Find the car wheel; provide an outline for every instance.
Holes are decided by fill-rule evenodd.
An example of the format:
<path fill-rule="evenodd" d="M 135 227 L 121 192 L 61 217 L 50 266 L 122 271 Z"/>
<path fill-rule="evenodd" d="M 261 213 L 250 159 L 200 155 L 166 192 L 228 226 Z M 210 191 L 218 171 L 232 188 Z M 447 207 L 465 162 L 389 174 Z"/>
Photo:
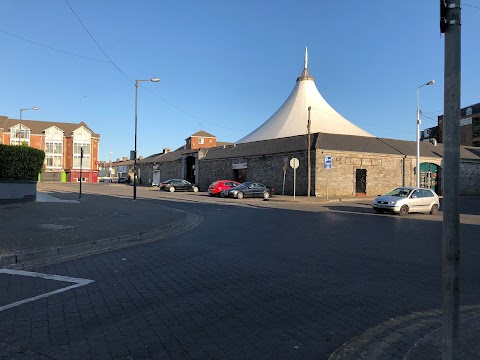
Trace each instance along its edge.
<path fill-rule="evenodd" d="M 220 197 L 223 198 L 225 197 L 225 194 L 222 190 L 219 194 Z"/>
<path fill-rule="evenodd" d="M 193 192 L 198 192 L 199 191 L 198 187 L 194 186 L 193 188 Z"/>
<path fill-rule="evenodd" d="M 175 188 L 173 187 L 169 187 L 169 191 L 172 192 L 176 191 L 175 190 Z"/>
<path fill-rule="evenodd" d="M 270 197 L 270 193 L 266 191 L 265 193 L 264 191 L 263 197 L 264 199 L 268 199 Z"/>
<path fill-rule="evenodd" d="M 404 216 L 408 214 L 409 210 L 408 206 L 406 205 L 402 205 L 404 206 L 401 206 L 399 213 L 400 216 Z"/>
<path fill-rule="evenodd" d="M 433 204 L 430 210 L 430 214 L 433 215 L 437 214 L 439 209 L 439 206 L 437 204 Z"/>
<path fill-rule="evenodd" d="M 237 195 L 238 200 L 239 199 L 243 199 L 244 197 L 244 196 L 243 192 L 239 192 Z"/>
<path fill-rule="evenodd" d="M 375 212 L 379 214 L 383 214 L 384 212 L 384 210 L 382 209 L 374 209 Z"/>

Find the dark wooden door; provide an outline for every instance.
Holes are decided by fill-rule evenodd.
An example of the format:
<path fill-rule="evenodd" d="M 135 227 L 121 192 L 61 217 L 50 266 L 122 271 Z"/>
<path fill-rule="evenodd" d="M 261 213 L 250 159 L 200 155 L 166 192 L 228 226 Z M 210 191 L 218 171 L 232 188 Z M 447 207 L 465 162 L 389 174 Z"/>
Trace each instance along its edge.
<path fill-rule="evenodd" d="M 356 194 L 361 196 L 362 195 L 366 195 L 366 188 L 367 170 L 365 169 L 356 169 Z"/>

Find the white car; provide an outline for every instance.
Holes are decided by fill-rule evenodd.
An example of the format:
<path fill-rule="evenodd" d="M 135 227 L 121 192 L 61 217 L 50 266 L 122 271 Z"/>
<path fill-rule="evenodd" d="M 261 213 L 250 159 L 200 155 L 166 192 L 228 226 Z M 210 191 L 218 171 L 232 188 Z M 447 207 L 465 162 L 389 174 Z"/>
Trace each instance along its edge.
<path fill-rule="evenodd" d="M 394 189 L 382 196 L 375 198 L 372 205 L 374 211 L 378 213 L 390 212 L 402 215 L 406 215 L 410 212 L 418 212 L 429 213 L 433 215 L 437 214 L 440 206 L 438 195 L 432 190 L 427 188 L 405 187 L 400 187 Z"/>

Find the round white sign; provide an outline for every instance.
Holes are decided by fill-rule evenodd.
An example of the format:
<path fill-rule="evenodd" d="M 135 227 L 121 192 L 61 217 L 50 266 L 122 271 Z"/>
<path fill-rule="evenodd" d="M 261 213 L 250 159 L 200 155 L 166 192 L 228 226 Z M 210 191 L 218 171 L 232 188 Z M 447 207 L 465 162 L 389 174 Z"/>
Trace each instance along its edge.
<path fill-rule="evenodd" d="M 290 161 L 290 165 L 293 169 L 297 169 L 299 166 L 299 160 L 296 158 L 292 158 Z"/>

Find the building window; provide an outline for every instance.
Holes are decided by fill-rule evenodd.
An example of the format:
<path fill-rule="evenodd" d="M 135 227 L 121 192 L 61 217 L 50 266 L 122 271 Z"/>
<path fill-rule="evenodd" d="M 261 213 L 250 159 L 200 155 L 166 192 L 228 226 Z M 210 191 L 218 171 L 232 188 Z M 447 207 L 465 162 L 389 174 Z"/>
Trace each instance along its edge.
<path fill-rule="evenodd" d="M 201 144 L 199 145 L 204 144 L 204 138 L 199 138 L 198 140 L 198 144 Z"/>
<path fill-rule="evenodd" d="M 49 169 L 59 169 L 63 168 L 63 131 L 55 126 L 53 126 L 45 130 L 45 144 L 44 149 L 46 156 L 46 167 Z"/>
<path fill-rule="evenodd" d="M 25 143 L 29 146 L 30 146 L 30 129 L 26 129 L 26 128 L 19 125 L 18 127 L 12 128 L 10 130 L 11 137 L 10 140 L 10 145 L 21 145 Z"/>
<path fill-rule="evenodd" d="M 80 168 L 80 164 L 83 169 L 90 169 L 91 149 L 91 134 L 84 128 L 82 127 L 74 131 L 73 155 L 73 168 Z M 81 165 L 81 149 L 83 149 L 83 160 Z"/>
<path fill-rule="evenodd" d="M 62 156 L 60 155 L 55 155 L 47 154 L 46 157 L 46 167 L 49 168 L 62 168 Z"/>
<path fill-rule="evenodd" d="M 46 142 L 45 145 L 45 152 L 48 154 L 62 154 L 62 142 Z"/>

